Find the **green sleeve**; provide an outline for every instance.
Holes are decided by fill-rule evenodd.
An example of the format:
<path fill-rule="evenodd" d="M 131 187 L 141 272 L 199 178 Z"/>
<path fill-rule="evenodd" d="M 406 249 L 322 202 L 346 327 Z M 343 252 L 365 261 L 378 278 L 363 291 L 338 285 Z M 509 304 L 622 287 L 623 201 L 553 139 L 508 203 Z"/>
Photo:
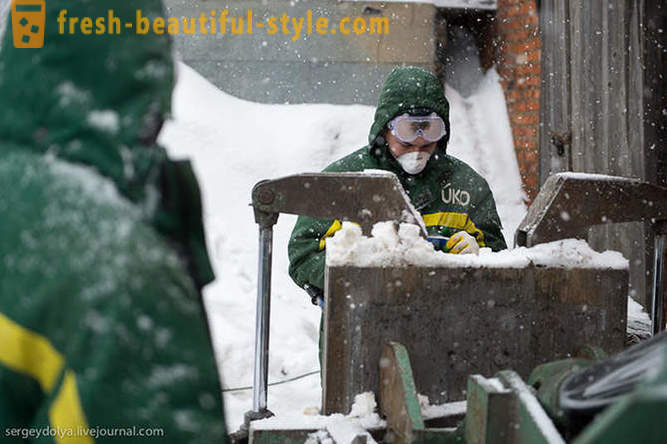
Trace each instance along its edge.
<path fill-rule="evenodd" d="M 334 234 L 340 227 L 340 222 L 333 220 L 325 220 L 302 216 L 298 219 L 291 235 L 288 247 L 289 265 L 289 274 L 296 284 L 303 288 L 305 284 L 324 290 L 324 278 L 326 253 L 324 247 L 325 240 Z M 368 147 L 364 147 L 325 167 L 323 173 L 362 171 L 369 168 L 380 168 L 377 162 L 368 155 Z"/>
<path fill-rule="evenodd" d="M 334 221 L 317 219 L 301 216 L 297 220 L 288 245 L 289 267 L 289 273 L 294 282 L 301 287 L 308 284 L 322 290 L 324 289 L 324 276 L 326 252 L 323 243 L 327 237 L 333 234 Z"/>
<path fill-rule="evenodd" d="M 507 247 L 502 231 L 502 224 L 497 213 L 495 202 L 491 191 L 487 186 L 485 191 L 477 203 L 473 207 L 470 213 L 470 218 L 479 229 L 484 233 L 484 244 L 495 252 L 506 249 Z"/>

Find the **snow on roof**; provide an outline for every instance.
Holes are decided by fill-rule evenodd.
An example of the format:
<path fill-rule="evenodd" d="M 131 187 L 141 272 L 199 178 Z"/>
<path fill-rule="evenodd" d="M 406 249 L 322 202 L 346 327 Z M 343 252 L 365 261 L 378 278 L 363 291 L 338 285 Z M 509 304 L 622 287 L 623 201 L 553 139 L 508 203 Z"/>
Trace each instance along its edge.
<path fill-rule="evenodd" d="M 532 265 L 565 268 L 580 268 L 627 269 L 630 263 L 619 252 L 607 251 L 600 253 L 594 251 L 584 240 L 567 239 L 539 245 L 529 248 L 524 247 L 495 253 L 487 248 L 482 248 L 479 255 L 455 255 L 435 250 L 432 244 L 419 236 L 419 229 L 416 225 L 401 224 L 397 230 L 394 222 L 382 222 L 375 225 L 370 238 L 362 235 L 361 228 L 353 223 L 344 222 L 342 228 L 327 243 L 327 265 L 332 266 L 384 267 L 420 266 L 424 267 L 515 268 L 523 268 Z"/>

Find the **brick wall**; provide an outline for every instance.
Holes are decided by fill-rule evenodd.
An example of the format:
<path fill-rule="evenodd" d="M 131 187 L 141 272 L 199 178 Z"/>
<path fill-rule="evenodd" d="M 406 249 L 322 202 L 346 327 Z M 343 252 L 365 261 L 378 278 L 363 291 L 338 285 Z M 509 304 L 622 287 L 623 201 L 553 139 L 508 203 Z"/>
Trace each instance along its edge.
<path fill-rule="evenodd" d="M 528 197 L 532 201 L 539 190 L 539 152 L 538 148 L 539 132 L 540 61 L 540 51 L 539 20 L 535 0 L 498 0 L 497 20 L 498 44 L 498 64 L 501 81 L 504 90 L 512 128 L 515 148 L 523 182 Z"/>

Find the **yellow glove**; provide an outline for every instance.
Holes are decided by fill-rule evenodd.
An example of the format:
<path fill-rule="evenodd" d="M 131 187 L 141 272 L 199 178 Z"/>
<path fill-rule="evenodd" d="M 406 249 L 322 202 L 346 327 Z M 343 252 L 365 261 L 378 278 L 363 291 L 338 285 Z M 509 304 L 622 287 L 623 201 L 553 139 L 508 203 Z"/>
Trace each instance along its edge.
<path fill-rule="evenodd" d="M 455 254 L 479 254 L 479 246 L 475 238 L 471 236 L 471 235 L 464 231 L 460 231 L 451 237 L 447 243 L 446 246 L 450 253 Z"/>

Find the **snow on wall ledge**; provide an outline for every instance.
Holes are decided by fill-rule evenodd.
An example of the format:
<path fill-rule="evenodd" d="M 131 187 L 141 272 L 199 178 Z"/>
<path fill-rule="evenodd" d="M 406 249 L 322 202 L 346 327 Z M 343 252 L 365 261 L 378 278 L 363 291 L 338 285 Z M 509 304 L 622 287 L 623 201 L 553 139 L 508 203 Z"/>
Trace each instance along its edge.
<path fill-rule="evenodd" d="M 432 244 L 419 236 L 419 226 L 401 223 L 397 231 L 395 222 L 382 222 L 375 225 L 370 238 L 362 235 L 360 226 L 345 221 L 342 228 L 331 238 L 327 240 L 327 265 L 332 266 L 389 267 L 419 266 L 423 267 L 514 268 L 523 268 L 531 265 L 573 269 L 571 268 L 628 269 L 630 263 L 617 251 L 595 252 L 584 240 L 567 239 L 539 245 L 529 248 L 523 247 L 494 253 L 488 248 L 482 248 L 479 255 L 456 255 L 434 250 Z"/>
<path fill-rule="evenodd" d="M 386 2 L 415 3 L 421 3 L 432 4 L 437 7 L 446 8 L 465 8 L 493 10 L 497 9 L 497 0 L 383 0 Z M 346 0 L 349 1 L 362 1 L 360 0 Z"/>

